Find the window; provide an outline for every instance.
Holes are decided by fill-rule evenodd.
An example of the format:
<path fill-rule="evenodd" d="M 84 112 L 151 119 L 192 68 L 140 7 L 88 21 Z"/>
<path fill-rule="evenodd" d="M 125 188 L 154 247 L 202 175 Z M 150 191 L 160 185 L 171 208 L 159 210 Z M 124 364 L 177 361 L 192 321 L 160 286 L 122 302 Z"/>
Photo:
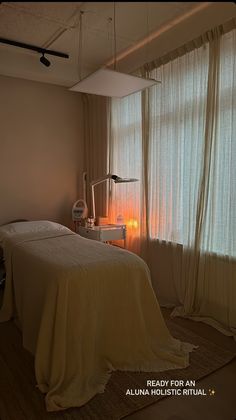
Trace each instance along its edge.
<path fill-rule="evenodd" d="M 208 47 L 202 47 L 171 62 L 152 72 L 151 76 L 162 81 L 161 88 L 152 89 L 150 95 L 150 150 L 149 158 L 150 176 L 150 187 L 149 191 L 150 209 L 149 213 L 150 223 L 150 237 L 186 244 L 194 240 L 195 225 L 197 205 L 197 197 L 204 143 L 204 126 L 206 107 L 208 63 Z"/>
<path fill-rule="evenodd" d="M 121 100 L 112 100 L 112 127 L 113 131 L 111 164 L 114 172 L 122 176 L 133 176 L 140 179 L 139 186 L 132 187 L 126 186 L 122 193 L 116 189 L 113 199 L 113 212 L 125 215 L 127 203 L 131 203 L 128 213 L 132 212 L 140 219 L 143 205 L 141 192 L 145 185 L 143 177 L 143 168 L 146 164 L 148 169 L 147 183 L 148 211 L 147 215 L 150 238 L 180 243 L 192 247 L 196 236 L 196 221 L 202 183 L 205 183 L 207 194 L 204 203 L 203 222 L 201 232 L 201 247 L 204 251 L 236 256 L 236 91 L 236 31 L 234 30 L 221 37 L 219 77 L 219 85 L 217 85 L 218 105 L 215 114 L 216 127 L 210 150 L 209 170 L 206 179 L 202 179 L 202 169 L 205 164 L 205 146 L 206 142 L 208 86 L 209 54 L 209 43 L 152 71 L 151 77 L 162 81 L 161 85 L 157 85 L 149 89 L 149 98 L 148 117 L 142 116 L 141 101 L 141 93 L 135 94 Z M 142 125 L 144 122 L 148 128 L 148 153 L 143 155 Z"/>

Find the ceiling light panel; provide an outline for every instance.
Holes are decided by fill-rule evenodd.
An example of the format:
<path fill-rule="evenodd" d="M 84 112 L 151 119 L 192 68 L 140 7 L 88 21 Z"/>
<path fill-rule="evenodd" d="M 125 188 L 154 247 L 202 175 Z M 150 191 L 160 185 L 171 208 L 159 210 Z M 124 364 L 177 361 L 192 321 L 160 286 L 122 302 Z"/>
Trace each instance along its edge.
<path fill-rule="evenodd" d="M 135 76 L 118 72 L 113 70 L 107 69 L 99 69 L 99 70 L 88 76 L 72 87 L 68 90 L 79 92 L 110 97 L 123 97 L 152 86 L 157 83 L 155 80 L 149 80 Z"/>

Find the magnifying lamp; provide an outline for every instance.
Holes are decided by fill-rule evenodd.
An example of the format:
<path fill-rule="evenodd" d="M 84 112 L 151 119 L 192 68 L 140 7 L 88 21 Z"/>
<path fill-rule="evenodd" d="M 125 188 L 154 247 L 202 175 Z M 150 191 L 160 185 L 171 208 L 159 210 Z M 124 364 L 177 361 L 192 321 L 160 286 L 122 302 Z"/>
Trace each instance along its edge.
<path fill-rule="evenodd" d="M 96 216 L 95 211 L 95 207 L 94 188 L 97 185 L 102 183 L 108 180 L 108 179 L 112 179 L 115 183 L 120 183 L 135 182 L 139 180 L 135 178 L 122 178 L 116 175 L 108 173 L 108 174 L 96 180 L 93 180 L 90 185 L 91 185 L 92 201 L 92 216 L 95 220 Z"/>

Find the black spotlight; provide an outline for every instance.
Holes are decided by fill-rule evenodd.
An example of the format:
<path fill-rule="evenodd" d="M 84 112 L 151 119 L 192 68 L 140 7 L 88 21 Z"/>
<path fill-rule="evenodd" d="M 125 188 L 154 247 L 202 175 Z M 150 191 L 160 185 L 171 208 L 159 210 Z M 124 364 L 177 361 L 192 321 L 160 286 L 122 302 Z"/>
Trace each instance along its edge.
<path fill-rule="evenodd" d="M 51 63 L 50 62 L 45 56 L 44 58 L 44 53 L 40 59 L 40 62 L 46 66 L 47 67 L 49 67 Z"/>

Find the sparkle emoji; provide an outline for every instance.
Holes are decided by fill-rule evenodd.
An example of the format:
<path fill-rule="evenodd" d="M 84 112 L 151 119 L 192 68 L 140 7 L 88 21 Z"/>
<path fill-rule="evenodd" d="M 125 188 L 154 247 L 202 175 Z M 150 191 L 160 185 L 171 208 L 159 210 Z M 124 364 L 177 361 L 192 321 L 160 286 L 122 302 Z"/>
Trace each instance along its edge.
<path fill-rule="evenodd" d="M 212 396 L 214 396 L 216 392 L 215 391 L 214 389 L 209 389 L 208 392 L 209 390 L 209 395 Z"/>

